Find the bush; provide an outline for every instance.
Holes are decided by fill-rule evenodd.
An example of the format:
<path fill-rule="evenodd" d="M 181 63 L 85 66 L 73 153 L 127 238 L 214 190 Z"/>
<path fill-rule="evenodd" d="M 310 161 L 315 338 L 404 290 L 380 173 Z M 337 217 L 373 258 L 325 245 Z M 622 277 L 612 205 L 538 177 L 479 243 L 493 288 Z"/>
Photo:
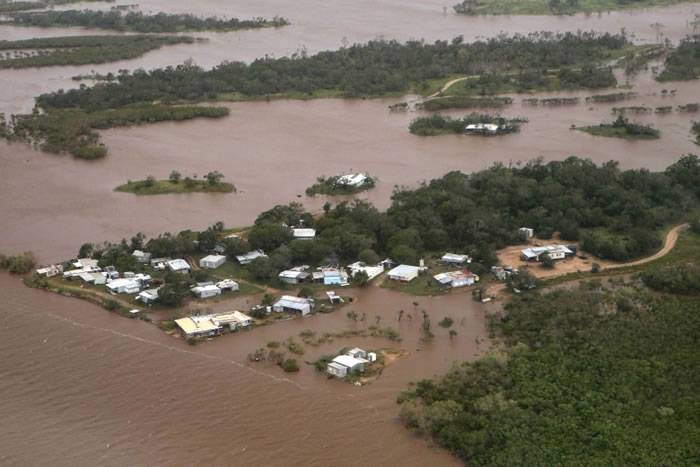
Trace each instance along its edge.
<path fill-rule="evenodd" d="M 445 317 L 440 321 L 439 320 L 438 325 L 444 328 L 450 328 L 453 324 L 454 322 L 452 318 L 450 317 Z"/>
<path fill-rule="evenodd" d="M 35 267 L 36 263 L 34 255 L 30 252 L 26 252 L 13 256 L 0 255 L 0 269 L 4 269 L 13 274 L 25 274 L 30 272 Z"/>
<path fill-rule="evenodd" d="M 284 371 L 289 373 L 294 372 L 298 372 L 299 370 L 299 366 L 297 360 L 292 358 L 290 358 L 281 362 L 279 365 Z"/>

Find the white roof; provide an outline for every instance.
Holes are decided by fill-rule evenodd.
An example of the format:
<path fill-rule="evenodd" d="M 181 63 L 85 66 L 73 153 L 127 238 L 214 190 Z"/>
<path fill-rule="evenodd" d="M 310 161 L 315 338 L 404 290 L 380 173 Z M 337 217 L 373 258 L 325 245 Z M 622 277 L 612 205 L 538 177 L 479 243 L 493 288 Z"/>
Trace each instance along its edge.
<path fill-rule="evenodd" d="M 158 298 L 158 292 L 159 288 L 154 288 L 152 289 L 148 289 L 140 292 L 138 296 L 143 296 L 154 299 Z"/>
<path fill-rule="evenodd" d="M 415 274 L 419 272 L 420 268 L 416 266 L 408 265 L 404 265 L 402 264 L 390 270 L 387 274 L 394 276 L 406 276 Z"/>
<path fill-rule="evenodd" d="M 473 273 L 466 271 L 450 271 L 435 275 L 433 278 L 442 284 L 449 284 L 455 281 L 465 280 L 469 278 L 474 278 L 476 281 L 476 277 Z"/>
<path fill-rule="evenodd" d="M 217 288 L 228 288 L 237 286 L 238 284 L 237 282 L 231 279 L 225 279 L 221 281 L 216 283 Z"/>
<path fill-rule="evenodd" d="M 152 255 L 149 253 L 145 252 L 141 250 L 134 250 L 132 254 L 133 256 L 138 257 L 149 257 Z"/>
<path fill-rule="evenodd" d="M 213 321 L 210 316 L 189 316 L 191 317 L 181 318 L 174 321 L 186 334 L 191 334 L 197 332 L 207 332 L 219 330 L 220 326 Z"/>
<path fill-rule="evenodd" d="M 527 257 L 532 258 L 538 257 L 542 254 L 546 252 L 551 253 L 556 252 L 560 252 L 566 254 L 573 254 L 573 251 L 567 247 L 563 245 L 545 245 L 547 246 L 533 247 L 524 249 L 520 252 Z"/>
<path fill-rule="evenodd" d="M 314 238 L 316 234 L 316 233 L 315 229 L 309 228 L 294 228 L 293 230 L 292 228 L 294 238 Z"/>
<path fill-rule="evenodd" d="M 167 266 L 173 271 L 189 270 L 190 268 L 189 264 L 183 259 L 174 259 L 166 262 Z"/>
<path fill-rule="evenodd" d="M 353 277 L 357 272 L 364 271 L 367 275 L 369 281 L 380 275 L 384 272 L 384 268 L 378 265 L 376 266 L 368 266 L 361 262 L 357 262 L 349 265 L 348 266 Z"/>
<path fill-rule="evenodd" d="M 280 272 L 278 276 L 278 277 L 283 278 L 288 278 L 293 279 L 304 278 L 309 276 L 309 274 L 303 271 L 295 270 L 285 270 L 281 272 Z"/>
<path fill-rule="evenodd" d="M 344 366 L 351 369 L 358 365 L 363 364 L 369 362 L 366 360 L 361 358 L 357 358 L 347 355 L 339 355 L 332 360 L 333 362 Z"/>
<path fill-rule="evenodd" d="M 130 278 L 126 279 L 121 277 L 120 279 L 116 279 L 112 280 L 105 285 L 111 290 L 115 290 L 123 287 L 130 288 L 139 287 L 139 282 L 134 279 Z"/>
<path fill-rule="evenodd" d="M 360 173 L 353 174 L 346 174 L 338 178 L 336 183 L 344 185 L 357 186 L 363 184 L 367 179 L 367 175 Z"/>
<path fill-rule="evenodd" d="M 255 259 L 259 257 L 266 257 L 265 253 L 261 250 L 255 250 L 248 252 L 243 255 L 239 255 L 235 257 L 241 263 L 251 262 Z"/>
<path fill-rule="evenodd" d="M 476 124 L 471 124 L 467 125 L 465 129 L 468 130 L 484 130 L 494 132 L 498 130 L 499 126 L 495 124 L 482 123 L 478 123 Z"/>
<path fill-rule="evenodd" d="M 209 255 L 204 257 L 199 261 L 212 262 L 217 262 L 223 259 L 224 261 L 227 257 L 223 255 L 218 255 L 214 254 L 216 255 Z"/>
<path fill-rule="evenodd" d="M 251 317 L 239 311 L 235 310 L 234 311 L 216 314 L 210 316 L 211 320 L 218 325 L 223 325 L 233 323 L 243 324 L 252 321 Z"/>
<path fill-rule="evenodd" d="M 442 256 L 441 260 L 444 262 L 457 262 L 461 263 L 466 262 L 471 258 L 467 255 L 465 255 L 450 253 L 446 253 Z"/>
<path fill-rule="evenodd" d="M 304 308 L 312 302 L 309 299 L 301 297 L 296 297 L 287 295 L 283 295 L 274 305 L 281 306 L 287 308 L 299 309 Z"/>
<path fill-rule="evenodd" d="M 192 291 L 196 293 L 202 293 L 210 291 L 220 291 L 219 287 L 215 285 L 211 284 L 207 285 L 199 286 L 193 288 Z"/>

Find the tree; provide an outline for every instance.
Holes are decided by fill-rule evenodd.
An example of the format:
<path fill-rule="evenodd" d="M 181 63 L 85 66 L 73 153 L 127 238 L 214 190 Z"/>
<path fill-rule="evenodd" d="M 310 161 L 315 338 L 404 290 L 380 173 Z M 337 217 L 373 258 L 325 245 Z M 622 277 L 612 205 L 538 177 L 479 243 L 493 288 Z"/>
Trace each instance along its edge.
<path fill-rule="evenodd" d="M 153 186 L 154 186 L 156 180 L 154 176 L 150 175 L 148 175 L 143 184 L 144 186 L 149 188 Z"/>
<path fill-rule="evenodd" d="M 457 335 L 458 334 L 456 330 L 452 329 L 450 329 L 449 332 L 449 336 L 451 340 L 455 338 Z"/>
<path fill-rule="evenodd" d="M 205 177 L 209 185 L 215 185 L 219 183 L 224 177 L 224 176 L 221 172 L 217 171 L 211 171 L 213 172 L 208 172 Z"/>
<path fill-rule="evenodd" d="M 80 248 L 78 253 L 78 257 L 81 258 L 87 258 L 91 257 L 94 251 L 94 244 L 90 243 L 84 243 Z"/>
<path fill-rule="evenodd" d="M 257 279 L 262 280 L 270 280 L 277 276 L 277 271 L 274 267 L 270 258 L 266 257 L 258 257 L 251 262 L 248 266 L 248 269 L 253 276 Z"/>
<path fill-rule="evenodd" d="M 352 285 L 359 287 L 366 287 L 369 283 L 369 278 L 367 272 L 363 270 L 357 272 L 352 276 L 351 281 Z"/>
<path fill-rule="evenodd" d="M 551 269 L 555 268 L 555 262 L 547 252 L 546 252 L 541 255 L 540 254 L 539 260 L 541 264 L 544 268 Z"/>
<path fill-rule="evenodd" d="M 291 241 L 292 237 L 291 229 L 281 224 L 266 224 L 255 225 L 250 231 L 248 237 L 248 241 L 251 247 L 255 249 L 261 249 L 267 251 L 272 251 L 278 248 L 278 247 Z"/>
<path fill-rule="evenodd" d="M 158 291 L 158 301 L 165 306 L 172 307 L 177 307 L 181 305 L 189 293 L 189 284 L 184 275 L 176 273 L 169 273 L 165 278 L 165 283 Z"/>
<path fill-rule="evenodd" d="M 380 261 L 378 256 L 376 252 L 372 249 L 365 249 L 360 252 L 358 256 L 358 260 L 368 265 L 372 265 L 376 264 Z"/>
<path fill-rule="evenodd" d="M 172 170 L 169 176 L 169 178 L 170 182 L 175 183 L 179 183 L 181 179 L 181 173 L 176 170 Z"/>

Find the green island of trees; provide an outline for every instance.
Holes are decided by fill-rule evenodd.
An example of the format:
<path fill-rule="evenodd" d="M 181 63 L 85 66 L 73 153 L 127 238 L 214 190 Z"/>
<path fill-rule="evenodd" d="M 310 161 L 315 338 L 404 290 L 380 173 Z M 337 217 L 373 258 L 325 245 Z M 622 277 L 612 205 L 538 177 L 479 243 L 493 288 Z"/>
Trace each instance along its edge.
<path fill-rule="evenodd" d="M 664 63 L 664 69 L 657 78 L 660 82 L 673 81 L 692 80 L 700 78 L 700 35 L 696 35 L 685 38 L 681 41 L 678 46 L 669 53 Z"/>
<path fill-rule="evenodd" d="M 203 180 L 199 180 L 188 176 L 183 179 L 179 171 L 172 171 L 167 180 L 158 180 L 149 175 L 146 179 L 137 181 L 129 181 L 125 184 L 116 187 L 114 191 L 132 193 L 138 195 L 149 195 L 191 193 L 203 192 L 208 193 L 228 193 L 235 192 L 237 188 L 232 184 L 227 182 L 223 182 L 224 175 L 217 171 L 210 172 L 205 175 Z"/>
<path fill-rule="evenodd" d="M 588 87 L 597 81 L 593 75 L 602 72 L 613 79 L 603 85 L 615 84 L 613 74 L 607 66 L 601 66 L 636 49 L 623 35 L 589 33 L 563 34 L 542 33 L 499 37 L 467 44 L 459 37 L 451 41 L 438 41 L 432 44 L 416 40 L 403 44 L 393 41 L 375 41 L 309 56 L 301 52 L 290 57 L 257 59 L 250 64 L 227 62 L 207 71 L 189 63 L 161 69 L 120 73 L 117 79 L 65 91 L 61 90 L 37 97 L 37 111 L 27 115 L 15 115 L 13 119 L 36 129 L 34 137 L 43 140 L 52 139 L 52 143 L 43 145 L 47 150 L 73 152 L 77 142 L 74 137 L 49 138 L 53 134 L 75 135 L 75 120 L 89 120 L 91 115 L 103 116 L 107 113 L 130 112 L 128 108 L 158 101 L 158 110 L 164 111 L 169 104 L 210 100 L 244 100 L 282 97 L 301 98 L 339 96 L 348 97 L 395 95 L 414 89 L 430 92 L 434 84 L 457 74 L 475 75 L 489 69 L 489 76 L 512 72 L 535 78 L 545 70 L 557 70 L 562 77 L 571 76 L 570 85 Z M 8 132 L 10 138 L 18 132 L 11 127 Z M 56 124 L 48 127 L 43 121 L 48 119 Z M 164 39 L 183 39 L 178 36 Z"/>
<path fill-rule="evenodd" d="M 184 36 L 122 35 L 124 36 L 105 35 L 103 36 L 72 36 L 41 38 L 11 41 L 0 41 L 0 68 L 18 68 L 72 65 L 100 64 L 136 58 L 150 51 L 169 45 L 194 43 L 195 38 Z"/>
<path fill-rule="evenodd" d="M 0 0 L 0 14 L 6 14 L 20 11 L 35 10 L 40 10 L 55 6 L 59 6 L 69 4 L 76 3 L 99 2 L 112 3 L 116 0 L 56 0 L 34 1 L 22 1 Z"/>
<path fill-rule="evenodd" d="M 700 429 L 697 407 L 700 403 L 700 355 L 697 351 L 697 337 L 700 333 L 700 302 L 697 297 L 657 296 L 636 282 L 605 286 L 594 282 L 541 294 L 530 292 L 507 303 L 504 312 L 491 321 L 491 331 L 505 342 L 494 355 L 456 365 L 443 377 L 418 382 L 400 395 L 401 419 L 408 428 L 429 436 L 469 465 L 688 465 L 697 460 Z"/>
<path fill-rule="evenodd" d="M 34 113 L 30 115 L 13 115 L 9 126 L 4 133 L 7 139 L 38 143 L 43 151 L 54 153 L 68 152 L 74 156 L 86 159 L 95 159 L 107 155 L 107 149 L 100 141 L 99 135 L 95 130 L 165 121 L 181 121 L 200 117 L 211 118 L 220 118 L 229 114 L 229 109 L 223 107 L 185 106 L 177 106 L 154 104 L 141 104 L 113 109 L 85 111 L 77 109 L 51 109 L 44 113 Z"/>
<path fill-rule="evenodd" d="M 353 186 L 353 185 L 342 184 L 338 182 L 341 176 L 323 177 L 317 177 L 317 182 L 305 190 L 306 196 L 314 196 L 318 194 L 323 195 L 348 195 L 357 193 L 374 188 L 376 184 L 376 178 L 369 176 L 368 175 L 363 184 Z"/>
<path fill-rule="evenodd" d="M 413 120 L 409 126 L 409 131 L 413 134 L 421 136 L 435 136 L 449 134 L 460 134 L 465 133 L 465 126 L 472 124 L 493 124 L 498 125 L 499 129 L 494 134 L 501 135 L 516 132 L 520 130 L 520 124 L 527 121 L 523 119 L 507 119 L 503 117 L 485 114 L 471 113 L 460 119 L 456 119 L 439 114 L 435 114 L 425 117 L 419 117 Z"/>
<path fill-rule="evenodd" d="M 457 14 L 474 15 L 569 15 L 577 13 L 589 13 L 672 5 L 681 3 L 685 0 L 465 0 L 453 7 Z"/>
<path fill-rule="evenodd" d="M 81 27 L 145 33 L 168 33 L 188 31 L 229 31 L 245 29 L 253 29 L 269 27 L 280 27 L 290 24 L 286 19 L 279 17 L 271 19 L 257 18 L 246 20 L 241 20 L 236 18 L 224 19 L 213 17 L 202 18 L 189 14 L 172 14 L 160 13 L 152 15 L 147 15 L 141 12 L 130 12 L 123 14 L 118 10 L 103 11 L 81 10 L 74 10 L 58 11 L 48 11 L 13 14 L 2 23 L 20 26 L 51 27 L 79 26 Z"/>
<path fill-rule="evenodd" d="M 594 136 L 613 137 L 634 140 L 646 140 L 657 139 L 661 136 L 659 130 L 652 127 L 631 122 L 622 115 L 619 115 L 617 119 L 611 123 L 604 123 L 593 126 L 577 127 L 578 130 L 585 132 Z"/>

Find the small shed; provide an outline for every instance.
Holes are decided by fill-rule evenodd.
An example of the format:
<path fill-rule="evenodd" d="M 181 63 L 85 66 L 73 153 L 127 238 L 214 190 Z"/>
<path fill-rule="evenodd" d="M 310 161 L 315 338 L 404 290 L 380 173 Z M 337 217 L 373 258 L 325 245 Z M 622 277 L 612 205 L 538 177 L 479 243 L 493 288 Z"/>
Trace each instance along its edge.
<path fill-rule="evenodd" d="M 174 259 L 166 262 L 166 266 L 171 272 L 182 273 L 189 273 L 191 268 L 189 264 L 183 259 Z"/>
<path fill-rule="evenodd" d="M 294 269 L 291 270 L 286 270 L 279 273 L 278 277 L 280 281 L 285 283 L 292 284 L 297 284 L 303 282 L 311 275 L 307 272 Z"/>
<path fill-rule="evenodd" d="M 231 279 L 225 279 L 221 281 L 216 283 L 216 285 L 222 292 L 227 291 L 233 292 L 234 291 L 238 291 L 240 288 L 239 284 L 235 281 Z"/>
<path fill-rule="evenodd" d="M 216 285 L 210 284 L 208 285 L 197 286 L 191 289 L 192 293 L 196 295 L 198 298 L 203 299 L 209 298 L 220 295 L 222 291 Z"/>
<path fill-rule="evenodd" d="M 284 295 L 277 302 L 273 304 L 273 311 L 278 312 L 287 312 L 300 313 L 303 317 L 312 312 L 314 303 L 312 299 L 307 299 L 307 298 Z"/>
<path fill-rule="evenodd" d="M 292 230 L 293 238 L 296 240 L 313 240 L 316 235 L 315 229 L 309 228 L 294 228 Z"/>
<path fill-rule="evenodd" d="M 248 252 L 243 255 L 236 256 L 237 261 L 242 265 L 246 265 L 251 263 L 256 259 L 262 257 L 267 257 L 263 250 L 253 250 Z"/>
<path fill-rule="evenodd" d="M 448 264 L 458 264 L 471 263 L 471 257 L 467 255 L 450 253 L 445 253 L 441 258 L 441 262 Z"/>
<path fill-rule="evenodd" d="M 226 261 L 226 256 L 222 255 L 215 254 L 213 255 L 209 255 L 204 257 L 200 260 L 199 265 L 201 268 L 210 269 L 215 269 L 223 265 Z"/>

